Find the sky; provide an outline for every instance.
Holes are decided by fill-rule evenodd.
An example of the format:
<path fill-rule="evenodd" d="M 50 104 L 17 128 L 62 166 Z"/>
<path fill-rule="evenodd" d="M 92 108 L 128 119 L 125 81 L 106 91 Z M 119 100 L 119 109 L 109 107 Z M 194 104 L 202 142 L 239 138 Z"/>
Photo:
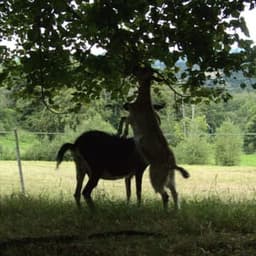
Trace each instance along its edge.
<path fill-rule="evenodd" d="M 243 15 L 246 21 L 246 23 L 250 33 L 250 37 L 256 44 L 256 8 L 252 10 L 248 10 L 244 11 Z"/>

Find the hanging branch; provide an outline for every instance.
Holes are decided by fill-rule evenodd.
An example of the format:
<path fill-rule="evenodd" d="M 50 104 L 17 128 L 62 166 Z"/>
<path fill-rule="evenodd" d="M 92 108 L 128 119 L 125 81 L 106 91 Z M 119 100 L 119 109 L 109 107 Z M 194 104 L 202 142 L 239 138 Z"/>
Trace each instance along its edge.
<path fill-rule="evenodd" d="M 157 82 L 164 82 L 174 93 L 174 94 L 179 96 L 183 98 L 186 98 L 191 96 L 189 95 L 185 95 L 181 93 L 180 93 L 176 90 L 175 90 L 171 84 L 170 80 L 165 78 L 163 75 L 158 72 L 155 71 L 159 77 L 157 77 L 153 76 L 153 80 Z"/>
<path fill-rule="evenodd" d="M 41 29 L 40 31 L 41 25 L 40 16 L 38 16 L 36 22 L 37 27 L 38 31 L 39 38 L 38 42 L 39 48 L 39 78 L 41 90 L 41 100 L 44 105 L 47 109 L 48 110 L 52 113 L 57 114 L 67 114 L 67 112 L 66 111 L 62 112 L 57 111 L 50 107 L 47 101 L 46 102 L 45 90 L 44 92 L 45 84 L 43 70 L 43 63 L 42 65 L 43 59 L 42 48 L 42 44 Z"/>
<path fill-rule="evenodd" d="M 47 109 L 48 110 L 52 113 L 55 114 L 60 114 L 58 115 L 63 114 L 68 114 L 68 112 L 66 111 L 61 112 L 57 111 L 50 107 L 45 98 L 46 98 L 44 91 L 44 88 L 42 84 L 41 85 L 41 98 L 42 102 Z"/>

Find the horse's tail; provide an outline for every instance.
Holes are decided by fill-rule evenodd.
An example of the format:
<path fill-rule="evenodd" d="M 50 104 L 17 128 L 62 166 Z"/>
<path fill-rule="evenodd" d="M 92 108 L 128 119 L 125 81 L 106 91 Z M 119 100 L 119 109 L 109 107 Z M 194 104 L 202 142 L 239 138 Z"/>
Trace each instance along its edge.
<path fill-rule="evenodd" d="M 72 151 L 74 150 L 74 144 L 68 143 L 66 143 L 62 145 L 57 154 L 56 161 L 57 161 L 56 168 L 57 169 L 62 161 L 65 153 L 69 150 Z"/>
<path fill-rule="evenodd" d="M 179 171 L 183 177 L 184 178 L 189 178 L 190 176 L 189 172 L 183 168 L 179 166 L 176 165 L 175 169 Z"/>

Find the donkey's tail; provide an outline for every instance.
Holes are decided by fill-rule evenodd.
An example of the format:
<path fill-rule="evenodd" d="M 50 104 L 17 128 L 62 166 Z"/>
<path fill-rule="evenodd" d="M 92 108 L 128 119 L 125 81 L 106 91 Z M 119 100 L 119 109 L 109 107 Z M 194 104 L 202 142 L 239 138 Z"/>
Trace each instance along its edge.
<path fill-rule="evenodd" d="M 57 169 L 62 161 L 65 153 L 67 153 L 65 152 L 69 150 L 73 151 L 74 149 L 74 144 L 68 143 L 66 143 L 62 145 L 57 154 L 56 161 L 57 161 L 56 168 Z"/>
<path fill-rule="evenodd" d="M 183 168 L 179 166 L 176 166 L 175 169 L 179 171 L 183 177 L 184 178 L 189 178 L 190 176 L 189 172 Z"/>

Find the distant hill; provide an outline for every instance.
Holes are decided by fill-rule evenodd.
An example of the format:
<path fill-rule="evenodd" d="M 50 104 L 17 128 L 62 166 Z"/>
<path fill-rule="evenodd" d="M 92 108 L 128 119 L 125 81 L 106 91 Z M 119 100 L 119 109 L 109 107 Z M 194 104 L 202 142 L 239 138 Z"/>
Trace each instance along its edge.
<path fill-rule="evenodd" d="M 251 85 L 256 83 L 256 78 L 253 78 L 249 79 L 243 76 L 242 72 L 233 72 L 233 74 L 229 77 L 225 77 L 225 81 L 226 80 L 228 85 L 228 89 L 234 92 L 240 92 L 244 90 L 244 88 L 241 88 L 241 84 L 247 85 L 245 89 L 251 91 L 255 91 L 255 90 Z M 177 75 L 179 77 L 182 72 L 187 68 L 186 63 L 186 61 L 181 59 L 176 62 L 176 65 L 180 70 Z M 165 68 L 166 67 L 164 63 L 157 60 L 153 65 L 153 67 L 158 69 L 160 70 L 164 70 Z"/>

